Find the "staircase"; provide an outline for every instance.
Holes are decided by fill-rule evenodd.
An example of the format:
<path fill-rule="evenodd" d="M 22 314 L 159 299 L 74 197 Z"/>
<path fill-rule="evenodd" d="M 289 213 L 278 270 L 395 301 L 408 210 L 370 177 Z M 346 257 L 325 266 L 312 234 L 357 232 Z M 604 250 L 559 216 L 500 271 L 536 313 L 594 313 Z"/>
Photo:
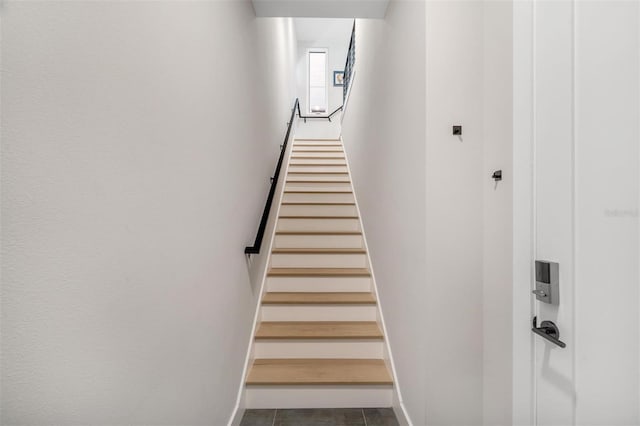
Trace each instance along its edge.
<path fill-rule="evenodd" d="M 370 268 L 343 147 L 340 140 L 295 139 L 291 150 L 285 184 L 268 269 L 252 350 L 252 361 L 246 379 L 245 406 L 253 408 L 391 407 L 393 384 Z"/>

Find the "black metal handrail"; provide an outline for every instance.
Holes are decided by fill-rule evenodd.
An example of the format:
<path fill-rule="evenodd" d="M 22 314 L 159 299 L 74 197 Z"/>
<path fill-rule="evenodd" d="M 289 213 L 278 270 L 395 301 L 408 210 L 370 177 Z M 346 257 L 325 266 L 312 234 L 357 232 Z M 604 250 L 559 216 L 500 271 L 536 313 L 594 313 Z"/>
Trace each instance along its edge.
<path fill-rule="evenodd" d="M 356 21 L 354 20 L 346 61 L 344 70 L 343 87 L 343 105 L 345 103 L 349 87 L 351 83 L 352 76 L 355 63 L 355 39 Z"/>
<path fill-rule="evenodd" d="M 307 119 L 328 119 L 329 122 L 331 122 L 331 117 L 337 113 L 339 111 L 343 109 L 343 105 L 342 105 L 337 108 L 331 113 L 329 115 L 323 116 L 318 115 L 308 116 L 304 116 L 301 114 L 299 105 L 298 103 L 297 114 L 298 112 L 298 117 L 304 119 L 305 124 Z"/>
<path fill-rule="evenodd" d="M 271 179 L 271 184 L 270 188 L 263 212 L 257 233 L 253 246 L 249 246 L 245 247 L 245 254 L 251 255 L 259 253 L 266 228 L 278 181 L 281 169 L 295 116 L 296 110 L 299 110 L 299 100 L 296 98 L 291 114 L 283 144 L 281 146 L 281 152 L 276 167 L 274 175 Z"/>

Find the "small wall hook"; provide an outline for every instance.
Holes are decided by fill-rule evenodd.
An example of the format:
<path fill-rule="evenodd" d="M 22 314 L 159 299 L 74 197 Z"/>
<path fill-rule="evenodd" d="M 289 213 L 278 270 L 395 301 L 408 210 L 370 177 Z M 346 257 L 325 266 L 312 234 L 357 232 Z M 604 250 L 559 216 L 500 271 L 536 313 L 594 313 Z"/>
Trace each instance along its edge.
<path fill-rule="evenodd" d="M 496 170 L 498 171 L 494 171 L 493 175 L 491 177 L 497 182 L 502 180 L 502 170 Z"/>

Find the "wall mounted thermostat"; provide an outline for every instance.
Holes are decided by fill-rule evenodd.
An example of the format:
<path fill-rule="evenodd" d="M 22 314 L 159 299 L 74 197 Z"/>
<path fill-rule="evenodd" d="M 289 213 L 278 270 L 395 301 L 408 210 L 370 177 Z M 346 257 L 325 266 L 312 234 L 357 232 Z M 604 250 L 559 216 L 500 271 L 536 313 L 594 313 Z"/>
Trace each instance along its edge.
<path fill-rule="evenodd" d="M 535 267 L 536 281 L 535 290 L 532 291 L 538 301 L 554 305 L 559 305 L 559 264 L 554 262 L 542 261 L 535 261 Z"/>

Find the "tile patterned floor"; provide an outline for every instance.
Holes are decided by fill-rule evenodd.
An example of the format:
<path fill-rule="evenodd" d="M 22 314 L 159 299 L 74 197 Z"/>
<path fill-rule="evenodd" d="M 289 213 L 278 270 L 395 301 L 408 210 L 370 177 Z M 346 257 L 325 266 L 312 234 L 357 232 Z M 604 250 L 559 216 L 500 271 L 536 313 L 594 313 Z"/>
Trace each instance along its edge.
<path fill-rule="evenodd" d="M 285 409 L 281 410 L 263 409 L 254 409 L 246 410 L 240 426 L 399 426 L 392 408 L 354 408 L 352 409 Z"/>

